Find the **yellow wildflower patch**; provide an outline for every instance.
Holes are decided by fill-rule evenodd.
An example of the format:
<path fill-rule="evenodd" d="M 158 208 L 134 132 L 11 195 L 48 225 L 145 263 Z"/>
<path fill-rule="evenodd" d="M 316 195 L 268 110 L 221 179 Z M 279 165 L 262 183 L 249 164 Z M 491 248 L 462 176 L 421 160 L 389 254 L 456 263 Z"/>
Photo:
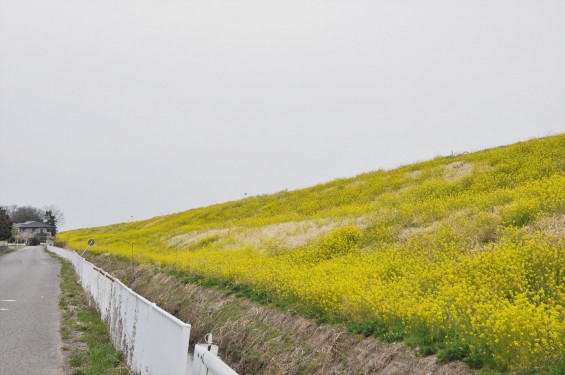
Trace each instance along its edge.
<path fill-rule="evenodd" d="M 139 222 L 59 233 L 58 239 L 77 249 L 83 248 L 87 238 L 95 238 L 98 244 L 90 250 L 130 258 L 133 246 L 136 261 L 170 265 L 197 275 L 243 285 L 266 293 L 274 299 L 288 300 L 330 316 L 338 316 L 349 322 L 381 321 L 396 325 L 399 321 L 409 331 L 422 324 L 447 343 L 463 343 L 474 353 L 488 353 L 496 362 L 514 369 L 529 369 L 560 360 L 565 352 L 565 241 L 562 220 L 565 210 L 565 134 L 480 152 L 441 158 L 388 171 L 378 171 L 301 190 L 249 198 Z"/>

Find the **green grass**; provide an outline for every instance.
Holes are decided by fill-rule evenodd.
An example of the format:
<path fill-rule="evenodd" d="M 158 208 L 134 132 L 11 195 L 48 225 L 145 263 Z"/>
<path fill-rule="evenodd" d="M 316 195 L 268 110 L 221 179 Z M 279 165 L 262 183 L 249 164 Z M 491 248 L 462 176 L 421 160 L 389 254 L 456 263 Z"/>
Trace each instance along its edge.
<path fill-rule="evenodd" d="M 111 343 L 107 327 L 101 320 L 98 311 L 88 304 L 88 299 L 78 281 L 77 276 L 72 267 L 68 262 L 61 259 L 61 289 L 62 293 L 60 303 L 63 315 L 63 322 L 61 330 L 61 334 L 66 347 L 70 349 L 69 358 L 69 365 L 72 369 L 72 375 L 96 375 L 100 374 L 117 375 L 131 374 L 124 362 L 122 354 L 115 349 Z"/>

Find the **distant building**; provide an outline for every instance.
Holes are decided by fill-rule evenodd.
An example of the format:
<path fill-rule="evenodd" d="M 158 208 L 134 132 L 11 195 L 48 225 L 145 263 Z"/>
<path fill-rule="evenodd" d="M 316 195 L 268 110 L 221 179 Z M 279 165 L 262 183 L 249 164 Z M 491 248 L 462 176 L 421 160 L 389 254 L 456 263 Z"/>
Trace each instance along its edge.
<path fill-rule="evenodd" d="M 52 239 L 51 232 L 55 227 L 41 222 L 33 221 L 25 221 L 27 222 L 14 224 L 13 227 L 16 231 L 16 238 L 23 241 L 27 242 L 36 236 L 41 242 Z"/>

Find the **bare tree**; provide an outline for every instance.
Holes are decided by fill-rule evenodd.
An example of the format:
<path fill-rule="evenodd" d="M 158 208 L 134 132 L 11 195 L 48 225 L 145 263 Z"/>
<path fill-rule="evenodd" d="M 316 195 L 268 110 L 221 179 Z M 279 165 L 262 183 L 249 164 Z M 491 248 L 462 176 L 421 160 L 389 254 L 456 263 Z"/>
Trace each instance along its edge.
<path fill-rule="evenodd" d="M 20 223 L 28 221 L 37 221 L 42 222 L 44 217 L 44 213 L 41 209 L 31 206 L 17 206 L 9 212 L 10 218 L 13 223 Z"/>

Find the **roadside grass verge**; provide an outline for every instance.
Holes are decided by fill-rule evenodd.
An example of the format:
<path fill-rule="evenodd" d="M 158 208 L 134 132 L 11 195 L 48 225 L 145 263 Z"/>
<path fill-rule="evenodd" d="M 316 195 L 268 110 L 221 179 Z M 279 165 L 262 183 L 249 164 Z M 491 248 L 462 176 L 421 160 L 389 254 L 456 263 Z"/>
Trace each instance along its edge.
<path fill-rule="evenodd" d="M 9 248 L 10 247 L 4 246 L 0 246 L 0 256 L 4 255 L 12 251 L 14 250 Z"/>
<path fill-rule="evenodd" d="M 76 375 L 96 375 L 100 374 L 115 375 L 122 375 L 131 374 L 127 366 L 124 362 L 122 353 L 117 351 L 112 345 L 107 328 L 100 318 L 98 311 L 89 304 L 88 298 L 77 280 L 77 276 L 69 262 L 59 258 L 62 265 L 61 270 L 61 293 L 60 305 L 63 317 L 61 333 L 64 344 L 63 348 L 65 357 L 70 368 L 69 373 Z"/>

